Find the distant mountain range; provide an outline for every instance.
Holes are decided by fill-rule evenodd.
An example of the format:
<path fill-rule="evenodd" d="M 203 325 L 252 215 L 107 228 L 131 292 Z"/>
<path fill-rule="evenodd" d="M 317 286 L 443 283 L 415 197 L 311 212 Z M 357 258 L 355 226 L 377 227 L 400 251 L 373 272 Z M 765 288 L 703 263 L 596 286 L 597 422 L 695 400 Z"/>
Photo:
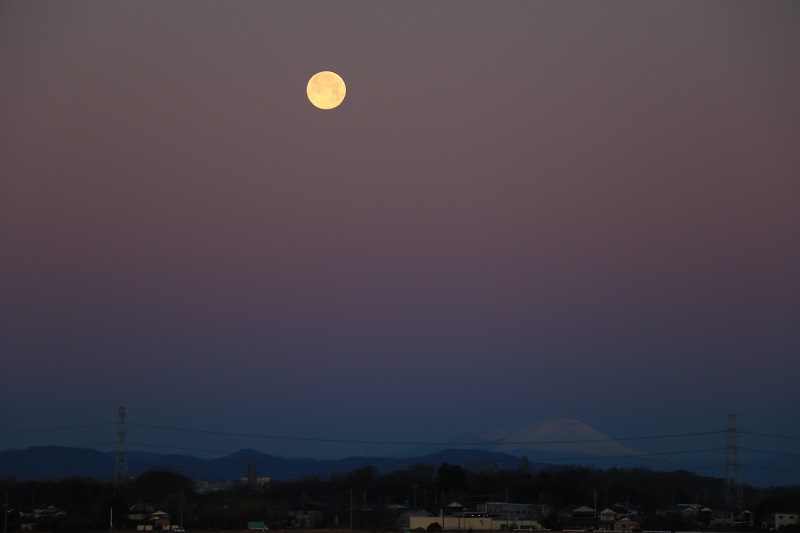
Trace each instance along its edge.
<path fill-rule="evenodd" d="M 383 472 L 403 469 L 413 464 L 457 464 L 466 468 L 514 468 L 521 462 L 520 458 L 498 452 L 457 449 L 438 452 L 422 457 L 351 457 L 334 460 L 294 459 L 281 458 L 251 449 L 244 449 L 224 457 L 212 459 L 203 459 L 187 455 L 173 454 L 166 455 L 130 451 L 126 454 L 129 474 L 134 476 L 153 468 L 160 468 L 178 471 L 195 480 L 237 480 L 246 477 L 248 466 L 252 461 L 256 466 L 258 475 L 277 480 L 297 479 L 310 474 L 330 475 L 335 472 L 346 473 L 366 465 L 371 465 Z M 115 454 L 91 449 L 46 446 L 0 452 L 0 477 L 12 476 L 20 480 L 74 477 L 89 477 L 99 479 L 111 479 L 115 470 Z"/>
<path fill-rule="evenodd" d="M 235 481 L 245 477 L 249 462 L 256 465 L 258 475 L 277 480 L 297 479 L 308 474 L 330 475 L 335 472 L 345 473 L 369 464 L 383 472 L 404 469 L 413 464 L 456 464 L 466 468 L 516 468 L 525 456 L 530 458 L 531 467 L 538 470 L 558 465 L 591 465 L 598 468 L 623 467 L 646 467 L 655 470 L 676 470 L 675 463 L 647 456 L 612 439 L 581 421 L 570 419 L 558 419 L 514 428 L 498 428 L 460 435 L 441 445 L 420 447 L 394 457 L 349 457 L 335 460 L 297 459 L 283 458 L 247 448 L 224 457 L 209 459 L 180 454 L 163 454 L 127 451 L 128 473 L 134 476 L 153 468 L 172 469 L 193 479 L 213 481 L 230 480 Z M 115 454 L 91 449 L 46 446 L 0 452 L 0 477 L 12 476 L 19 480 L 58 478 L 78 476 L 109 480 L 115 471 Z M 749 463 L 740 480 L 758 486 L 800 484 L 800 457 L 785 454 Z M 710 472 L 708 464 L 683 460 L 679 468 L 707 475 L 724 476 L 725 455 L 721 455 L 718 472 Z"/>

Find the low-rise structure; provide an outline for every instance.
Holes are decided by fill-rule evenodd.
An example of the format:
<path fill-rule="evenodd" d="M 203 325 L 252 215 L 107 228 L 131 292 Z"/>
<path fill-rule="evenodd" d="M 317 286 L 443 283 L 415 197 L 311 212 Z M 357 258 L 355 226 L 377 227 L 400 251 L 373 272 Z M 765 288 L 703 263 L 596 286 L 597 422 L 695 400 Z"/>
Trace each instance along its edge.
<path fill-rule="evenodd" d="M 599 522 L 598 529 L 605 531 L 621 531 L 626 532 L 639 530 L 639 523 L 635 520 L 637 513 L 620 504 L 615 504 L 602 510 L 599 514 Z"/>
<path fill-rule="evenodd" d="M 792 525 L 800 525 L 800 513 L 794 512 L 779 512 L 774 514 L 774 526 L 776 529 L 779 528 Z"/>
<path fill-rule="evenodd" d="M 411 531 L 426 530 L 434 524 L 438 524 L 443 531 L 520 531 L 539 531 L 543 529 L 541 524 L 535 520 L 523 520 L 511 521 L 503 517 L 489 516 L 482 513 L 460 513 L 455 515 L 423 516 L 409 516 L 409 526 Z"/>
<path fill-rule="evenodd" d="M 501 502 L 487 502 L 485 503 L 480 503 L 476 505 L 476 512 L 488 515 L 498 516 L 513 522 L 532 519 L 540 517 L 539 510 L 539 506 L 532 504 Z"/>

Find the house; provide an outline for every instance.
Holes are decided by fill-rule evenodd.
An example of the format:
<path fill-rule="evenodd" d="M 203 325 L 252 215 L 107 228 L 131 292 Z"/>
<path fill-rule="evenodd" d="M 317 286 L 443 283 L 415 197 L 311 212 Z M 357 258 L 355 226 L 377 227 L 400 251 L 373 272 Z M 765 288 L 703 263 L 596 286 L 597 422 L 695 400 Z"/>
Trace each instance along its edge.
<path fill-rule="evenodd" d="M 600 527 L 601 521 L 596 509 L 583 505 L 572 505 L 560 508 L 557 512 L 558 517 L 564 529 L 594 529 Z"/>
<path fill-rule="evenodd" d="M 658 511 L 657 514 L 664 515 L 680 515 L 684 519 L 688 519 L 696 513 L 696 504 L 676 504 L 665 508 Z"/>
<path fill-rule="evenodd" d="M 610 508 L 612 510 L 616 513 L 618 519 L 622 518 L 623 516 L 627 516 L 634 520 L 638 518 L 638 511 L 636 508 L 636 506 L 629 502 L 621 503 L 618 502 L 613 504 Z"/>
<path fill-rule="evenodd" d="M 626 532 L 639 530 L 639 523 L 633 520 L 628 509 L 623 506 L 615 504 L 610 507 L 605 509 L 599 513 L 599 529 L 606 531 L 619 531 Z"/>
<path fill-rule="evenodd" d="M 776 512 L 774 516 L 774 526 L 776 529 L 782 527 L 793 525 L 800 525 L 800 513 L 794 512 Z"/>
<path fill-rule="evenodd" d="M 709 527 L 715 528 L 726 529 L 724 528 L 748 529 L 752 526 L 753 520 L 753 516 L 751 511 L 746 510 L 738 512 L 726 509 L 710 511 Z"/>
<path fill-rule="evenodd" d="M 67 512 L 52 505 L 40 505 L 25 510 L 21 510 L 19 514 L 21 521 L 20 526 L 21 530 L 49 529 L 51 524 L 57 519 L 65 516 Z"/>
<path fill-rule="evenodd" d="M 710 527 L 717 528 L 730 528 L 733 523 L 735 519 L 735 515 L 733 511 L 729 510 L 714 510 L 711 514 L 711 518 L 709 523 Z"/>
<path fill-rule="evenodd" d="M 288 511 L 288 516 L 286 517 L 287 525 L 292 528 L 308 529 L 312 529 L 321 527 L 324 516 L 323 510 L 318 506 L 304 502 L 290 507 Z M 361 510 L 367 511 L 366 507 Z"/>
<path fill-rule="evenodd" d="M 140 503 L 131 506 L 126 516 L 129 521 L 138 522 L 142 521 L 149 517 L 154 511 L 155 513 L 155 509 L 152 505 L 145 503 Z"/>
<path fill-rule="evenodd" d="M 619 532 L 624 532 L 639 531 L 640 527 L 639 523 L 632 520 L 628 516 L 624 516 L 615 522 L 613 530 Z"/>
<path fill-rule="evenodd" d="M 604 531 L 613 530 L 615 524 L 617 520 L 617 514 L 610 508 L 604 508 L 599 514 L 600 520 L 600 524 L 599 528 Z"/>
<path fill-rule="evenodd" d="M 583 505 L 571 505 L 560 508 L 557 512 L 558 512 L 559 517 L 567 519 L 576 519 L 595 518 L 597 517 L 597 513 L 596 509 Z"/>

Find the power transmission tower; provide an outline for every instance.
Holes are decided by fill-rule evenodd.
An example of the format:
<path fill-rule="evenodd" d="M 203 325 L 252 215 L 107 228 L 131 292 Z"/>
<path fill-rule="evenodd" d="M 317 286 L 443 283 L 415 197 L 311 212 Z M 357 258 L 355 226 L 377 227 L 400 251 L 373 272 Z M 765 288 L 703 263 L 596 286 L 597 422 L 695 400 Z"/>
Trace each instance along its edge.
<path fill-rule="evenodd" d="M 115 485 L 118 481 L 127 479 L 128 472 L 125 443 L 126 430 L 125 426 L 126 408 L 121 406 L 118 410 L 119 422 L 117 434 L 119 439 L 116 454 L 114 478 Z"/>
<path fill-rule="evenodd" d="M 727 442 L 726 475 L 724 491 L 724 499 L 731 511 L 738 512 L 743 509 L 743 491 L 739 479 L 738 447 L 736 438 L 738 433 L 736 426 L 736 414 L 728 414 Z"/>
<path fill-rule="evenodd" d="M 251 487 L 255 487 L 257 484 L 257 465 L 253 459 L 249 459 L 247 465 L 247 475 L 248 485 Z"/>

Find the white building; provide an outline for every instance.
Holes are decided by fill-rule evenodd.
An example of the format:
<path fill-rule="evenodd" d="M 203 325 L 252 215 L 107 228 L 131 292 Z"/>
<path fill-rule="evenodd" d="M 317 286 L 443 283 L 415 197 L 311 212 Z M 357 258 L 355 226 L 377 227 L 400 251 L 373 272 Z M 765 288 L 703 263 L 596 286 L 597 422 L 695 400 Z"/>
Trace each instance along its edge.
<path fill-rule="evenodd" d="M 796 525 L 800 525 L 800 513 L 784 513 L 776 512 L 774 516 L 775 516 L 775 528 L 779 528 L 783 526 Z"/>

